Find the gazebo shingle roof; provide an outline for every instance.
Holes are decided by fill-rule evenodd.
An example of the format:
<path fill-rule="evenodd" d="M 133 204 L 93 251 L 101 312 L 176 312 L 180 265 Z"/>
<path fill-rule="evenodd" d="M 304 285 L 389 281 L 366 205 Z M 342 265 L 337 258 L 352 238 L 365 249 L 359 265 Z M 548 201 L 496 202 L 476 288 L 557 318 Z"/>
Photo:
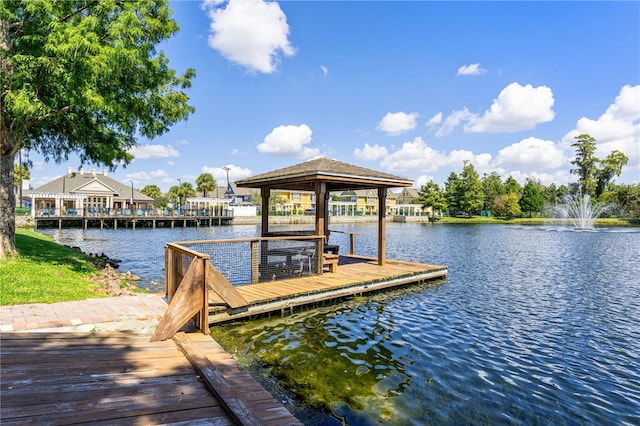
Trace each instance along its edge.
<path fill-rule="evenodd" d="M 241 187 L 269 187 L 281 189 L 288 189 L 309 190 L 313 188 L 313 181 L 322 180 L 327 182 L 331 190 L 361 189 L 381 187 L 403 187 L 412 186 L 413 182 L 405 178 L 346 163 L 324 157 L 319 158 L 237 181 L 236 184 Z"/>

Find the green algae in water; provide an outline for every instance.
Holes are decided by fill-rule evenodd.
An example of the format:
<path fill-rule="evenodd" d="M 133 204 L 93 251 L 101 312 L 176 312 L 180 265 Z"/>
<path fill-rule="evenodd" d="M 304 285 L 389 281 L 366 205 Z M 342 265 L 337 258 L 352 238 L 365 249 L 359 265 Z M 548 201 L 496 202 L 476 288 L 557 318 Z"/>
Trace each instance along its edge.
<path fill-rule="evenodd" d="M 376 300 L 372 297 L 349 301 L 341 304 L 298 312 L 286 318 L 267 318 L 259 320 L 219 325 L 211 328 L 212 336 L 248 370 L 274 376 L 281 386 L 290 391 L 306 406 L 343 418 L 357 416 L 392 424 L 400 418 L 394 401 L 396 397 L 403 394 L 411 380 L 404 370 L 404 359 L 399 355 L 404 344 L 385 308 L 395 296 L 413 291 L 407 289 L 399 291 L 386 293 L 383 300 Z"/>

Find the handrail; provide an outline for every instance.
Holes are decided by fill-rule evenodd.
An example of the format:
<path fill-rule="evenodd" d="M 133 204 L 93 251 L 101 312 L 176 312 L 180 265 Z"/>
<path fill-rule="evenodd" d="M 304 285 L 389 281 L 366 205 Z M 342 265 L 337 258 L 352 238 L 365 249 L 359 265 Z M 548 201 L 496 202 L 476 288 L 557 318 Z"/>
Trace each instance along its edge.
<path fill-rule="evenodd" d="M 329 230 L 329 233 L 339 233 L 349 235 L 350 241 L 350 254 L 353 255 L 355 254 L 355 236 L 360 234 L 359 233 L 337 230 Z"/>

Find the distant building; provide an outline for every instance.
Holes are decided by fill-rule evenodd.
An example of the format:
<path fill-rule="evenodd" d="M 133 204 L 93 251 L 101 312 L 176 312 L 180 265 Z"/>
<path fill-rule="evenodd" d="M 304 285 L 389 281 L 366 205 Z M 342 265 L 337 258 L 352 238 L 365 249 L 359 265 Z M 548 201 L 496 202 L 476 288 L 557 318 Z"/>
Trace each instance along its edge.
<path fill-rule="evenodd" d="M 94 168 L 88 173 L 81 168 L 77 172 L 68 167 L 67 174 L 37 188 L 23 192 L 22 200 L 30 203 L 32 216 L 83 216 L 140 215 L 154 208 L 154 199 L 139 192 L 130 185 L 124 184 L 107 176 L 106 170 L 98 174 Z"/>

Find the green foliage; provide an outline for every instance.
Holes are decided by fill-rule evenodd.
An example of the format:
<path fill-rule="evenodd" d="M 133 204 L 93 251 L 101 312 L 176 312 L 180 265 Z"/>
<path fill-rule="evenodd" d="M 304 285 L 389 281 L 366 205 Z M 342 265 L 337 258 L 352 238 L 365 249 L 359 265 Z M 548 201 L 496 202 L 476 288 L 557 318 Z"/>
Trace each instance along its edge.
<path fill-rule="evenodd" d="M 92 258 L 78 250 L 56 244 L 50 238 L 32 231 L 18 229 L 16 237 L 17 255 L 2 261 L 0 265 L 1 286 L 0 297 L 0 305 L 7 305 L 33 303 L 51 303 L 63 301 L 78 300 L 105 296 L 96 285 L 90 280 L 90 276 L 97 271 Z"/>
<path fill-rule="evenodd" d="M 447 207 L 450 211 L 454 211 L 461 210 L 460 197 L 461 199 L 461 190 L 460 188 L 461 184 L 460 179 L 455 172 L 451 172 L 445 184 L 445 196 Z"/>
<path fill-rule="evenodd" d="M 156 185 L 146 185 L 145 187 L 141 189 L 141 193 L 155 199 L 163 195 L 160 188 Z"/>
<path fill-rule="evenodd" d="M 571 146 L 576 148 L 576 158 L 570 162 L 577 167 L 569 172 L 578 175 L 579 179 L 579 189 L 581 193 L 595 196 L 596 182 L 595 177 L 597 170 L 597 163 L 599 160 L 594 156 L 596 148 L 596 140 L 588 134 L 582 134 L 575 137 L 576 141 Z"/>
<path fill-rule="evenodd" d="M 202 173 L 196 180 L 196 186 L 197 184 L 196 191 L 203 192 L 203 197 L 206 197 L 208 192 L 215 190 L 217 186 L 216 182 L 213 176 L 209 173 Z"/>
<path fill-rule="evenodd" d="M 519 204 L 519 199 L 517 193 L 507 193 L 509 194 L 500 195 L 495 199 L 493 208 L 496 213 L 496 215 L 501 216 L 508 218 L 519 217 L 521 214 L 521 210 Z"/>
<path fill-rule="evenodd" d="M 190 87 L 195 71 L 189 68 L 181 76 L 171 69 L 165 54 L 155 48 L 179 30 L 166 0 L 110 1 L 81 2 L 77 1 L 41 1 L 17 0 L 0 2 L 0 120 L 0 156 L 3 168 L 9 167 L 18 148 L 39 152 L 47 160 L 66 161 L 71 153 L 77 154 L 81 162 L 101 164 L 113 168 L 118 164 L 128 164 L 133 158 L 129 151 L 136 143 L 139 136 L 153 138 L 166 132 L 171 125 L 186 118 L 194 111 L 184 90 Z M 13 193 L 13 173 L 7 173 L 7 180 L 2 176 L 0 205 L 12 207 L 0 209 L 1 221 L 10 224 L 1 229 L 0 254 L 13 240 L 13 205 L 9 200 Z"/>
<path fill-rule="evenodd" d="M 518 181 L 510 175 L 506 180 L 504 186 L 505 194 L 507 194 L 511 193 L 515 194 L 519 197 L 522 191 L 522 187 Z"/>
<path fill-rule="evenodd" d="M 181 182 L 180 186 L 173 186 L 168 190 L 167 196 L 170 201 L 175 204 L 181 205 L 186 202 L 186 198 L 195 196 L 196 192 L 191 183 L 187 182 Z"/>
<path fill-rule="evenodd" d="M 20 183 L 20 181 L 21 175 L 23 180 L 27 180 L 30 179 L 30 172 L 24 163 L 21 167 L 17 164 L 14 164 L 14 186 L 19 187 Z"/>
<path fill-rule="evenodd" d="M 541 185 L 533 182 L 532 180 L 528 180 L 522 191 L 522 195 L 519 201 L 519 207 L 522 212 L 528 212 L 530 218 L 534 212 L 541 212 L 544 207 L 544 200 L 540 188 Z"/>
<path fill-rule="evenodd" d="M 476 211 L 480 211 L 483 207 L 484 203 L 484 193 L 481 180 L 472 163 L 466 161 L 460 176 L 460 185 L 458 188 L 460 196 L 460 204 L 461 210 L 465 211 L 469 215 Z"/>
<path fill-rule="evenodd" d="M 483 210 L 491 210 L 493 205 L 494 200 L 500 195 L 502 195 L 506 193 L 501 177 L 495 172 L 494 172 L 487 176 L 486 174 L 483 176 L 482 183 L 484 195 L 484 199 Z"/>
<path fill-rule="evenodd" d="M 146 185 L 140 192 L 143 194 L 148 196 L 154 199 L 154 206 L 158 208 L 163 208 L 167 206 L 168 202 L 168 198 L 163 195 L 160 188 L 156 185 Z"/>
<path fill-rule="evenodd" d="M 441 212 L 447 207 L 445 195 L 437 183 L 430 181 L 422 186 L 419 192 L 418 203 L 422 205 L 423 208 L 431 208 L 432 216 L 434 216 L 436 212 Z"/>
<path fill-rule="evenodd" d="M 614 177 L 620 175 L 622 171 L 622 167 L 628 163 L 628 157 L 620 151 L 614 150 L 605 159 L 601 161 L 601 168 L 596 171 L 596 198 L 606 191 L 611 183 Z"/>

